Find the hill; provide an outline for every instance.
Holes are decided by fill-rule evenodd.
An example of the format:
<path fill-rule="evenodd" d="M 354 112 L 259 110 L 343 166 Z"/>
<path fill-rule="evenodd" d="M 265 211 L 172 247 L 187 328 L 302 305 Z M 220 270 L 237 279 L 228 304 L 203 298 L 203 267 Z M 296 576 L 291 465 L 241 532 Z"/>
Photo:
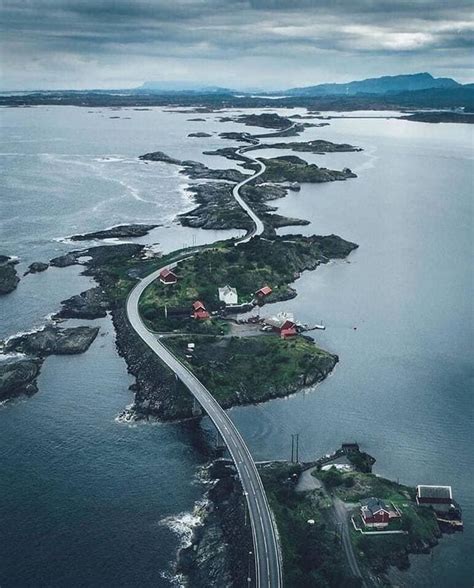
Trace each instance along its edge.
<path fill-rule="evenodd" d="M 409 91 L 414 91 L 438 88 L 454 88 L 462 86 L 452 78 L 434 78 L 430 73 L 422 73 L 371 78 L 342 84 L 332 83 L 322 84 L 314 86 L 290 89 L 285 94 L 293 96 L 314 96 L 337 95 L 378 94 L 399 93 Z"/>

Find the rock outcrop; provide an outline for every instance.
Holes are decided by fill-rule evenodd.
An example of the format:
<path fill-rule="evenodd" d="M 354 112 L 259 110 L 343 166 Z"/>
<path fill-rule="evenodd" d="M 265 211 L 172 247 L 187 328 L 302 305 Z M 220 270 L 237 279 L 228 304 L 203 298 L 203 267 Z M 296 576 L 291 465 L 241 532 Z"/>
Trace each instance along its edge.
<path fill-rule="evenodd" d="M 17 261 L 8 256 L 0 255 L 0 295 L 7 294 L 15 290 L 20 280 L 17 273 L 15 266 L 17 263 Z"/>
<path fill-rule="evenodd" d="M 92 319 L 105 317 L 109 306 L 108 300 L 104 291 L 99 287 L 95 287 L 81 293 L 61 302 L 62 306 L 61 310 L 57 313 L 54 318 Z"/>
<path fill-rule="evenodd" d="M 49 268 L 49 263 L 39 262 L 33 262 L 28 266 L 28 270 L 24 273 L 25 276 L 31 273 L 38 273 L 43 272 Z"/>
<path fill-rule="evenodd" d="M 145 236 L 152 230 L 160 226 L 157 224 L 125 224 L 123 225 L 119 225 L 106 229 L 88 233 L 76 235 L 69 238 L 73 241 L 84 241 L 97 239 L 118 238 L 132 238 Z"/>
<path fill-rule="evenodd" d="M 35 355 L 40 357 L 44 357 L 52 354 L 61 355 L 79 354 L 85 352 L 96 338 L 99 331 L 99 327 L 94 327 L 84 326 L 67 328 L 63 329 L 59 327 L 51 326 L 47 326 L 41 330 L 21 335 L 11 338 L 5 343 L 4 347 L 5 353 L 11 353 L 15 352 Z"/>
<path fill-rule="evenodd" d="M 253 569 L 253 561 L 248 559 L 252 548 L 251 526 L 245 523 L 245 505 L 241 486 L 232 463 L 226 460 L 218 460 L 212 463 L 208 473 L 212 486 L 206 494 L 207 504 L 205 512 L 201 512 L 202 524 L 196 528 L 190 546 L 181 550 L 178 556 L 177 571 L 187 577 L 189 585 L 198 588 L 206 588 L 210 586 L 218 586 L 222 588 L 229 588 L 247 585 L 248 568 Z"/>
<path fill-rule="evenodd" d="M 23 394 L 31 395 L 37 392 L 37 388 L 36 379 L 39 374 L 42 363 L 42 359 L 14 355 L 10 356 L 0 356 L 0 402 L 17 396 Z"/>

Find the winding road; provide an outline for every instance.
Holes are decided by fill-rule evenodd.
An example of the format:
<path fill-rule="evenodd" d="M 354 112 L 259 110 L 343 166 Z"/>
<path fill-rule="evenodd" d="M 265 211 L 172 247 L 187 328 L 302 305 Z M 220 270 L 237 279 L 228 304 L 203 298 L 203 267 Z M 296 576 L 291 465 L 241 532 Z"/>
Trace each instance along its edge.
<path fill-rule="evenodd" d="M 276 525 L 257 468 L 248 448 L 233 422 L 208 390 L 180 360 L 151 332 L 147 328 L 141 318 L 139 311 L 139 301 L 145 289 L 157 279 L 162 269 L 172 267 L 190 255 L 188 253 L 173 263 L 158 269 L 141 280 L 130 293 L 127 300 L 126 309 L 130 324 L 140 337 L 166 365 L 170 368 L 189 390 L 211 419 L 226 445 L 236 467 L 246 497 L 253 539 L 255 566 L 255 587 L 260 588 L 282 588 L 282 569 L 281 552 Z M 263 222 L 239 194 L 240 189 L 246 184 L 252 181 L 265 172 L 266 166 L 261 161 L 246 155 L 252 161 L 260 167 L 259 171 L 245 179 L 233 188 L 233 197 L 253 221 L 254 228 L 242 238 L 236 241 L 236 245 L 247 242 L 253 237 L 262 234 L 264 230 Z M 242 155 L 253 147 L 242 147 L 237 152 Z M 292 125 L 280 132 L 286 132 L 296 125 Z"/>

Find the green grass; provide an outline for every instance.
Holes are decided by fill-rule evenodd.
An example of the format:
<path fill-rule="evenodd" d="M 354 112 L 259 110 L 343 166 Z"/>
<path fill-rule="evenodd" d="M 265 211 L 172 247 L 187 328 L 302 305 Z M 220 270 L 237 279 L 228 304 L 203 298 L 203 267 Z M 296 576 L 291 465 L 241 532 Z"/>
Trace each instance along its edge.
<path fill-rule="evenodd" d="M 415 489 L 368 473 L 352 472 L 341 472 L 333 470 L 322 472 L 312 472 L 330 488 L 334 494 L 346 502 L 358 502 L 363 499 L 371 497 L 380 498 L 398 507 L 402 514 L 401 520 L 393 521 L 385 530 L 402 530 L 408 533 L 391 535 L 362 534 L 353 530 L 351 525 L 351 538 L 364 564 L 379 573 L 385 573 L 390 564 L 402 568 L 409 567 L 408 555 L 417 545 L 433 543 L 440 534 L 439 527 L 434 514 L 430 509 L 419 507 L 414 501 Z"/>
<path fill-rule="evenodd" d="M 333 470 L 314 472 L 312 473 L 324 482 L 329 478 L 335 481 L 330 485 L 334 487 L 335 494 L 346 502 L 356 502 L 361 499 L 373 496 L 399 504 L 407 501 L 414 497 L 414 489 L 397 483 L 375 475 L 358 472 L 341 472 Z"/>
<path fill-rule="evenodd" d="M 355 246 L 336 237 L 314 237 L 292 236 L 291 238 L 255 239 L 236 248 L 233 244 L 222 244 L 217 248 L 212 248 L 180 263 L 174 270 L 178 277 L 178 283 L 173 285 L 165 285 L 157 281 L 150 285 L 144 293 L 140 303 L 140 311 L 152 329 L 159 331 L 168 331 L 184 327 L 183 322 L 189 317 L 192 303 L 197 300 L 203 301 L 209 311 L 217 310 L 222 306 L 218 299 L 218 288 L 228 284 L 237 289 L 240 303 L 250 302 L 254 297 L 255 292 L 263 286 L 268 284 L 274 291 L 267 301 L 277 300 L 288 297 L 288 286 L 303 270 L 315 268 L 320 262 L 332 257 L 345 257 Z M 164 325 L 165 304 L 168 310 L 168 317 L 174 316 L 174 324 L 168 328 Z M 166 257 L 160 263 L 165 266 Z"/>
<path fill-rule="evenodd" d="M 192 340 L 196 345 L 193 358 L 187 362 L 194 373 L 224 406 L 262 401 L 268 398 L 281 396 L 297 390 L 304 386 L 323 379 L 327 372 L 331 370 L 335 362 L 334 356 L 318 348 L 312 343 L 301 337 L 283 340 L 273 335 L 237 338 L 219 338 L 201 337 L 197 336 L 191 337 L 174 337 L 166 339 L 166 344 L 179 356 L 183 359 L 187 343 Z"/>

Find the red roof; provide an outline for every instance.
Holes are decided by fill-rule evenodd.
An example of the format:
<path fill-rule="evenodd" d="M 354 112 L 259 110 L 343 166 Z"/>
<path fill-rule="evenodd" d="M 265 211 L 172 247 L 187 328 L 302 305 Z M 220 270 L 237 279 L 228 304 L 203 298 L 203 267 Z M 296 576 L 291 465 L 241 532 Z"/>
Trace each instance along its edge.
<path fill-rule="evenodd" d="M 203 309 L 199 309 L 195 311 L 193 315 L 195 319 L 201 320 L 208 319 L 210 315 L 209 314 L 206 310 Z"/>
<path fill-rule="evenodd" d="M 272 290 L 269 286 L 265 286 L 261 288 L 256 292 L 257 295 L 261 295 L 266 296 L 270 294 L 271 294 Z"/>
<path fill-rule="evenodd" d="M 194 311 L 196 311 L 200 309 L 205 310 L 205 305 L 200 301 L 195 301 L 192 306 L 193 306 Z"/>

